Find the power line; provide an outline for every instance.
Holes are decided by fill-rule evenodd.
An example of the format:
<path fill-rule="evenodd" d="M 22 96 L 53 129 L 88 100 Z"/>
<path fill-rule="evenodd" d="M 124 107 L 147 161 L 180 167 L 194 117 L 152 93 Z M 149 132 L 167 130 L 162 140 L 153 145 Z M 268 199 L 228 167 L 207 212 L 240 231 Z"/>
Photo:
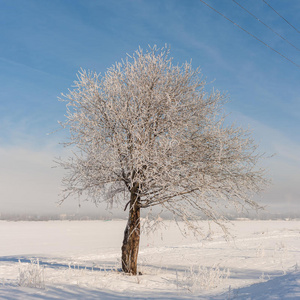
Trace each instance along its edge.
<path fill-rule="evenodd" d="M 269 4 L 264 0 L 261 0 L 267 5 L 279 16 L 287 23 L 299 33 L 300 33 L 300 31 L 296 28 L 287 20 L 281 15 Z"/>
<path fill-rule="evenodd" d="M 289 44 L 297 50 L 300 51 L 300 49 L 293 44 L 287 39 L 285 38 L 262 21 L 252 13 L 249 11 L 239 3 L 237 1 L 233 0 L 231 0 L 239 6 L 249 14 L 262 24 L 278 36 Z"/>
<path fill-rule="evenodd" d="M 246 33 L 251 36 L 264 45 L 269 48 L 273 51 L 280 55 L 282 57 L 290 62 L 299 68 L 300 68 L 300 65 L 296 63 L 292 60 L 287 57 L 275 49 L 270 46 L 254 35 L 249 32 L 245 29 L 230 19 L 224 15 L 208 4 L 204 1 L 202 0 L 198 0 L 220 15 L 233 24 L 242 30 Z"/>

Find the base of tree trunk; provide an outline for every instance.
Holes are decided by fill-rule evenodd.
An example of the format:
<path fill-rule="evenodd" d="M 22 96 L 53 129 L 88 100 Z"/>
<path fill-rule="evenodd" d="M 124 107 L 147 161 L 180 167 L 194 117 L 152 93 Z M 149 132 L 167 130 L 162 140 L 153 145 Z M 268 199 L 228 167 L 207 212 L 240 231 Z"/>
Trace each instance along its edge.
<path fill-rule="evenodd" d="M 129 213 L 129 218 L 124 232 L 124 236 L 122 248 L 122 268 L 123 272 L 133 275 L 138 275 L 137 268 L 137 261 L 139 248 L 140 236 L 140 209 L 137 197 L 131 197 Z"/>

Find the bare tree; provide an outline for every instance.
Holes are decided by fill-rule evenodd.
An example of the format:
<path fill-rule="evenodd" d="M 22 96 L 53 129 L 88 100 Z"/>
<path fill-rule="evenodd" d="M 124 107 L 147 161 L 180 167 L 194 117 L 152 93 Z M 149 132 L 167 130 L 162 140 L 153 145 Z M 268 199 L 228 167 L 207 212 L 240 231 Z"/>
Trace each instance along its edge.
<path fill-rule="evenodd" d="M 67 104 L 67 121 L 62 125 L 70 130 L 70 140 L 66 145 L 74 145 L 77 150 L 68 160 L 58 162 L 68 171 L 63 181 L 65 188 L 65 197 L 74 194 L 90 199 L 95 202 L 108 201 L 102 194 L 104 190 L 114 199 L 121 193 L 126 193 L 123 202 L 125 210 L 129 208 L 128 222 L 125 230 L 122 251 L 122 268 L 125 273 L 137 274 L 137 262 L 140 234 L 140 210 L 159 205 L 192 226 L 195 213 L 200 212 L 222 226 L 219 222 L 221 216 L 218 212 L 221 205 L 227 206 L 231 204 L 236 208 L 244 207 L 259 208 L 258 204 L 250 199 L 266 183 L 263 170 L 256 167 L 260 158 L 249 132 L 234 126 L 225 126 L 223 112 L 224 96 L 214 91 L 208 94 L 204 89 L 205 83 L 201 77 L 199 69 L 193 70 L 190 63 L 186 63 L 181 66 L 173 65 L 167 49 L 154 47 L 145 52 L 141 48 L 131 57 L 112 66 L 103 77 L 93 72 L 80 71 L 75 85 L 63 99 Z"/>

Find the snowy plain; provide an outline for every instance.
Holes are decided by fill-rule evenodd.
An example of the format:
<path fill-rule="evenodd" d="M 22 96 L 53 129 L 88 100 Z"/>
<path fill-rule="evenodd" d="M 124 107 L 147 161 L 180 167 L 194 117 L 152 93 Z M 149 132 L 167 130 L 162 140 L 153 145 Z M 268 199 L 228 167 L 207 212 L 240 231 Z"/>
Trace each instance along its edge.
<path fill-rule="evenodd" d="M 183 237 L 175 222 L 165 220 L 153 234 L 142 234 L 139 257 L 139 271 L 143 274 L 138 276 L 128 276 L 120 273 L 120 251 L 126 220 L 114 220 L 112 221 L 59 221 L 37 222 L 14 222 L 0 221 L 0 235 L 1 239 L 0 256 L 0 299 L 113 299 L 117 300 L 134 299 L 300 299 L 300 221 L 258 221 L 240 220 L 231 222 L 230 231 L 233 237 L 230 241 L 226 241 L 221 230 L 212 225 L 213 233 L 205 238 L 192 236 Z M 38 267 L 41 284 L 38 288 L 28 287 L 21 280 L 27 270 Z M 208 230 L 208 222 L 202 223 L 204 229 Z"/>

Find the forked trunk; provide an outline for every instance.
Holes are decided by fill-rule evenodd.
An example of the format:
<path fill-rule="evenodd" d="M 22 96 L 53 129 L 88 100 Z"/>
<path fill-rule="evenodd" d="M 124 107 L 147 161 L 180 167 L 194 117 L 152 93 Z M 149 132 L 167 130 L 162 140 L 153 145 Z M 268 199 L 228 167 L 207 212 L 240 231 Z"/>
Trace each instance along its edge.
<path fill-rule="evenodd" d="M 122 268 L 123 272 L 128 273 L 133 275 L 137 275 L 137 261 L 139 248 L 140 236 L 140 207 L 139 198 L 136 193 L 132 193 L 131 196 L 128 222 L 124 232 L 124 238 L 122 248 Z"/>

